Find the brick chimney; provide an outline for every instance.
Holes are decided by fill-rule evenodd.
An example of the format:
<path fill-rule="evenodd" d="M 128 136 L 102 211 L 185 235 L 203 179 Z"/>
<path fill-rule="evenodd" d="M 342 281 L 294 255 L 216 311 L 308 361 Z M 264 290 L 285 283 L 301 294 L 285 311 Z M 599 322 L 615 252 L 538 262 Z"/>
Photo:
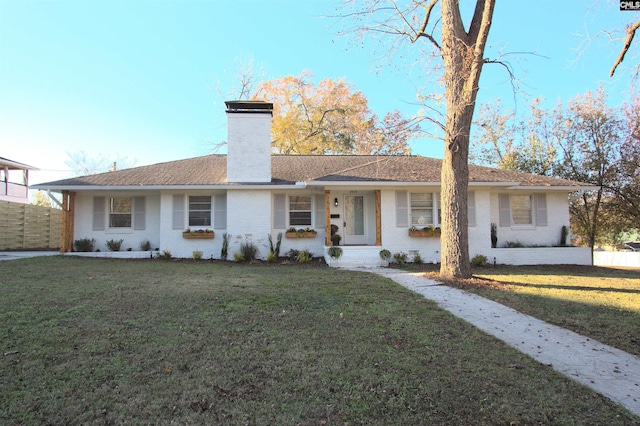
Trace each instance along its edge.
<path fill-rule="evenodd" d="M 274 104 L 262 101 L 225 101 L 228 126 L 227 151 L 227 181 L 231 183 L 258 183 L 271 182 L 271 121 Z"/>

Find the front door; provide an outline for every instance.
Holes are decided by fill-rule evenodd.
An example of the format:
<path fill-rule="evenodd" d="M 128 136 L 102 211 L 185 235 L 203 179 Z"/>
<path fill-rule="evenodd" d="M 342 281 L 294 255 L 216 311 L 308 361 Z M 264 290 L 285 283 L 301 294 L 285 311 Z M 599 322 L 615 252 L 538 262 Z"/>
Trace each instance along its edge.
<path fill-rule="evenodd" d="M 362 195 L 344 195 L 344 223 L 345 245 L 366 245 L 366 240 L 365 231 L 364 196 Z"/>

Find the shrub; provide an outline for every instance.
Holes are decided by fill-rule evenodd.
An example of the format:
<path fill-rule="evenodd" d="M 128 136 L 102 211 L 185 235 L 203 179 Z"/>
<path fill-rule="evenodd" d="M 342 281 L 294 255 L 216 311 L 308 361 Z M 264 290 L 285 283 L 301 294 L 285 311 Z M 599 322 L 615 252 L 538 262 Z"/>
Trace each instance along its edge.
<path fill-rule="evenodd" d="M 561 247 L 567 246 L 567 239 L 569 232 L 569 230 L 567 226 L 565 225 L 563 225 L 561 229 L 561 233 L 560 244 Z"/>
<path fill-rule="evenodd" d="M 277 234 L 277 241 L 275 247 L 274 247 L 271 234 L 268 234 L 268 239 L 270 247 L 270 253 L 274 253 L 277 260 L 278 256 L 279 258 L 282 238 L 282 232 L 281 232 Z"/>
<path fill-rule="evenodd" d="M 295 261 L 298 257 L 300 252 L 298 250 L 294 249 L 290 249 L 286 254 L 286 255 L 291 261 Z"/>
<path fill-rule="evenodd" d="M 400 265 L 405 265 L 407 261 L 407 254 L 403 252 L 398 252 L 393 255 L 393 256 L 395 263 L 397 263 Z"/>
<path fill-rule="evenodd" d="M 150 251 L 151 249 L 151 245 L 149 240 L 145 240 L 141 242 L 140 247 L 142 251 Z"/>
<path fill-rule="evenodd" d="M 159 257 L 162 259 L 171 259 L 172 257 L 172 255 L 170 251 L 166 249 L 159 254 Z"/>
<path fill-rule="evenodd" d="M 342 248 L 338 246 L 333 246 L 328 248 L 327 252 L 329 256 L 333 259 L 338 259 L 342 256 L 343 252 Z"/>
<path fill-rule="evenodd" d="M 109 250 L 112 251 L 117 252 L 115 251 L 120 251 L 123 241 L 123 239 L 117 240 L 112 239 L 107 241 L 106 244 Z"/>
<path fill-rule="evenodd" d="M 414 255 L 413 262 L 416 264 L 422 264 L 423 262 L 423 260 L 418 252 Z"/>
<path fill-rule="evenodd" d="M 85 238 L 83 239 L 79 239 L 74 241 L 74 247 L 76 252 L 93 252 L 95 248 L 95 239 L 91 239 Z"/>
<path fill-rule="evenodd" d="M 486 256 L 482 255 L 477 255 L 472 258 L 471 263 L 474 266 L 485 266 L 487 263 L 488 258 Z"/>
<path fill-rule="evenodd" d="M 203 253 L 202 251 L 193 251 L 192 255 L 193 255 L 194 260 L 198 260 L 202 259 Z"/>
<path fill-rule="evenodd" d="M 491 247 L 496 249 L 498 240 L 497 235 L 497 227 L 496 223 L 491 223 L 491 229 L 490 227 L 491 233 Z"/>
<path fill-rule="evenodd" d="M 224 232 L 222 237 L 223 237 L 222 245 L 221 250 L 221 259 L 223 260 L 227 260 L 228 254 L 229 237 L 228 233 Z"/>
<path fill-rule="evenodd" d="M 522 243 L 516 240 L 517 241 L 506 241 L 504 247 L 507 248 L 523 248 L 524 246 Z"/>
<path fill-rule="evenodd" d="M 297 259 L 300 263 L 308 263 L 310 262 L 312 258 L 312 254 L 306 249 L 305 249 L 301 251 L 300 252 Z"/>
<path fill-rule="evenodd" d="M 277 261 L 278 257 L 276 253 L 270 250 L 267 256 L 267 262 L 270 263 L 274 263 Z"/>
<path fill-rule="evenodd" d="M 251 262 L 255 260 L 257 256 L 258 250 L 257 246 L 250 241 L 246 241 L 243 243 L 241 243 L 240 247 L 240 251 L 242 254 L 245 261 Z M 235 255 L 234 253 L 234 257 L 235 259 Z"/>
<path fill-rule="evenodd" d="M 233 255 L 234 261 L 237 262 L 243 262 L 245 261 L 245 257 L 244 257 L 243 253 L 239 252 L 234 252 Z"/>

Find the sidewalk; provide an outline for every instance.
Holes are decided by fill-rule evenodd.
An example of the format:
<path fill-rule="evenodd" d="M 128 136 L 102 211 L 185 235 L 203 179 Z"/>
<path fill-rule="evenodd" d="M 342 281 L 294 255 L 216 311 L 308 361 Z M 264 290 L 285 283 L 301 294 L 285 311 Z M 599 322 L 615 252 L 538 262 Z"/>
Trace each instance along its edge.
<path fill-rule="evenodd" d="M 498 338 L 544 364 L 550 365 L 556 370 L 620 404 L 640 417 L 640 358 L 596 341 L 521 313 L 503 305 L 464 291 L 443 285 L 433 280 L 424 277 L 423 273 L 414 273 L 382 268 L 373 269 L 351 269 L 363 272 L 372 272 L 389 278 L 409 289 L 422 295 L 426 298 L 434 301 L 442 308 L 467 321 L 485 332 Z"/>
<path fill-rule="evenodd" d="M 0 254 L 0 260 L 10 260 L 26 258 L 44 256 L 60 255 L 61 253 L 58 251 L 2 251 Z"/>

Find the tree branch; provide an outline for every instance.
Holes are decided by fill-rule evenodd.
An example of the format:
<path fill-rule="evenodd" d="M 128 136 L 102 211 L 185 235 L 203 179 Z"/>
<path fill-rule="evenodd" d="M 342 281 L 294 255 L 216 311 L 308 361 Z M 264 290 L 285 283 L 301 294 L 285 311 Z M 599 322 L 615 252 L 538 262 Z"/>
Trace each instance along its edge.
<path fill-rule="evenodd" d="M 640 19 L 626 29 L 627 35 L 624 42 L 623 46 L 619 54 L 614 63 L 609 75 L 612 78 L 618 66 L 623 62 L 624 58 L 630 47 L 632 42 L 635 35 L 636 30 L 640 27 Z"/>

